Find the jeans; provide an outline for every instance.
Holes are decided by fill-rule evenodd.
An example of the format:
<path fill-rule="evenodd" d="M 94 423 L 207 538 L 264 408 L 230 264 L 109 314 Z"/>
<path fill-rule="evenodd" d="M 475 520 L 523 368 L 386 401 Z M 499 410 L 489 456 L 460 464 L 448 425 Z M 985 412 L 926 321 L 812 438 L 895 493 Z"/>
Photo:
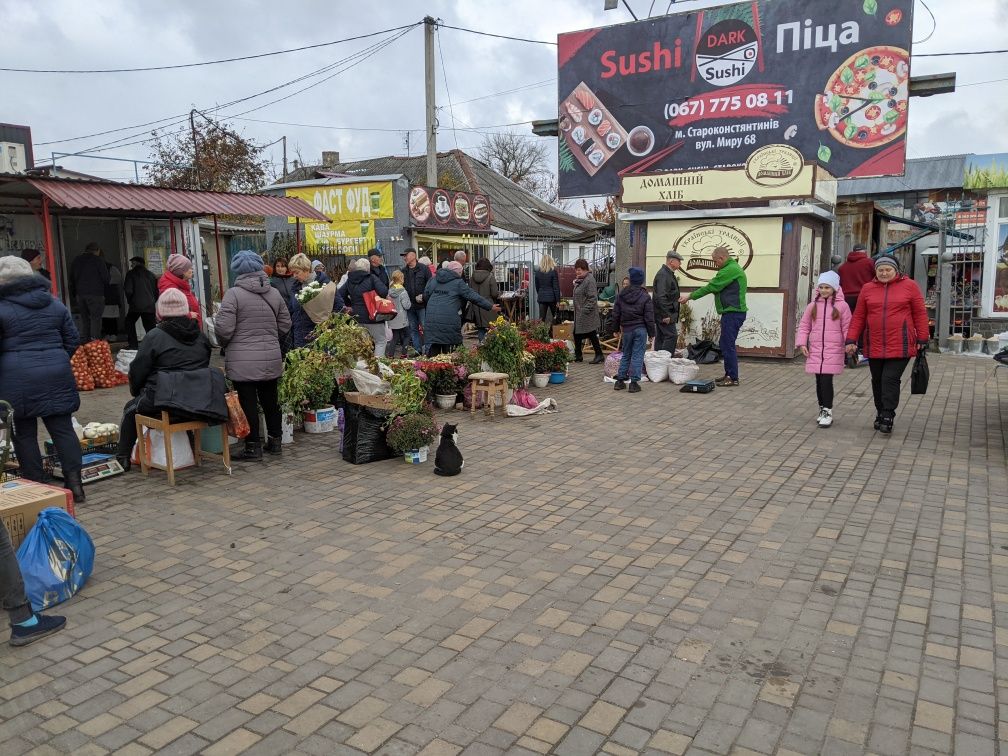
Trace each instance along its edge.
<path fill-rule="evenodd" d="M 829 409 L 833 408 L 834 395 L 833 374 L 815 374 L 817 399 L 819 406 Z"/>
<path fill-rule="evenodd" d="M 155 313 L 137 312 L 131 309 L 126 318 L 126 330 L 128 342 L 128 348 L 134 350 L 138 349 L 138 339 L 136 331 L 136 324 L 139 319 L 142 323 L 145 331 L 149 332 L 156 327 Z"/>
<path fill-rule="evenodd" d="M 0 520 L 0 606 L 9 613 L 10 624 L 17 624 L 28 620 L 34 615 L 25 591 L 23 580 L 10 537 L 5 525 Z"/>
<path fill-rule="evenodd" d="M 538 302 L 540 319 L 548 325 L 552 326 L 552 324 L 558 321 L 559 317 L 558 303 L 554 302 Z"/>
<path fill-rule="evenodd" d="M 583 345 L 586 338 L 590 340 L 592 346 L 597 356 L 603 355 L 603 350 L 596 330 L 588 333 L 574 334 L 575 360 L 579 361 L 583 359 Z"/>
<path fill-rule="evenodd" d="M 878 415 L 891 420 L 894 416 L 899 402 L 901 377 L 909 362 L 910 358 L 877 359 L 869 358 L 869 364 L 874 402 Z"/>
<path fill-rule="evenodd" d="M 92 296 L 88 295 L 77 295 L 77 302 L 81 322 L 81 344 L 85 344 L 92 340 L 100 338 L 102 334 L 102 317 L 105 306 L 105 295 Z"/>
<path fill-rule="evenodd" d="M 738 360 L 736 346 L 738 334 L 746 318 L 746 313 L 734 312 L 724 312 L 721 317 L 721 324 L 720 347 L 723 357 L 726 375 L 734 380 L 738 381 Z"/>
<path fill-rule="evenodd" d="M 250 433 L 244 440 L 248 442 L 257 443 L 261 441 L 260 434 L 260 426 L 258 418 L 258 407 L 262 407 L 266 422 L 267 435 L 274 438 L 280 438 L 282 434 L 281 414 L 278 399 L 278 379 L 266 381 L 232 381 L 237 394 L 240 406 L 249 421 Z"/>
<path fill-rule="evenodd" d="M 401 346 L 402 354 L 404 357 L 408 354 L 408 350 L 411 345 L 410 330 L 408 326 L 402 328 L 392 329 L 392 338 L 386 346 L 385 356 L 390 357 L 395 357 L 397 349 Z"/>
<path fill-rule="evenodd" d="M 618 371 L 617 378 L 624 381 L 628 379 L 633 382 L 640 381 L 642 373 L 644 354 L 649 341 L 647 330 L 643 327 L 639 327 L 622 331 L 622 348 L 623 352 Z"/>
<path fill-rule="evenodd" d="M 678 325 L 677 320 L 671 320 L 669 324 L 662 323 L 661 320 L 656 320 L 656 328 L 655 351 L 666 350 L 670 352 L 674 355 L 678 341 Z"/>
<path fill-rule="evenodd" d="M 14 446 L 22 476 L 26 479 L 42 483 L 44 475 L 42 458 L 37 439 L 37 417 L 15 417 Z M 72 425 L 71 414 L 48 416 L 41 418 L 53 441 L 65 478 L 67 474 L 79 471 L 82 465 L 82 454 L 80 444 Z"/>
<path fill-rule="evenodd" d="M 423 341 L 420 331 L 425 319 L 425 308 L 419 308 L 414 304 L 407 312 L 410 334 L 414 350 L 419 354 L 423 352 Z"/>

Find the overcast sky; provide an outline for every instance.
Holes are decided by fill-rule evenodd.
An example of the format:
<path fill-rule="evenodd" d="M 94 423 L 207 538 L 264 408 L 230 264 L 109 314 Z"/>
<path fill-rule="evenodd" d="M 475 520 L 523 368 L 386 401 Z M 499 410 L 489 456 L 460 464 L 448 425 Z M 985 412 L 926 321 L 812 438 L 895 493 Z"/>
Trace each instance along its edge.
<path fill-rule="evenodd" d="M 5 26 L 2 66 L 70 69 L 151 66 L 212 60 L 328 41 L 414 23 L 427 13 L 451 25 L 555 42 L 556 33 L 631 20 L 625 8 L 604 13 L 602 0 L 430 0 L 426 3 L 391 0 L 365 2 L 341 0 L 212 0 L 135 1 L 0 0 Z M 2 121 L 31 125 L 38 163 L 54 151 L 73 152 L 123 138 L 125 144 L 98 154 L 135 159 L 149 156 L 144 144 L 130 144 L 149 135 L 150 126 L 77 141 L 41 144 L 176 116 L 252 95 L 334 63 L 390 35 L 252 61 L 170 71 L 86 75 L 1 73 L 6 106 Z M 240 131 L 261 145 L 288 136 L 288 158 L 316 162 L 324 149 L 337 149 L 345 160 L 406 152 L 405 130 L 410 129 L 410 153 L 423 152 L 423 30 L 418 26 L 365 60 L 314 88 L 231 121 Z M 484 132 L 470 129 L 556 116 L 556 48 L 441 29 L 437 69 L 441 151 L 457 146 L 474 152 Z M 1008 78 L 1008 55 L 914 59 L 914 75 L 957 71 L 957 93 L 912 100 L 909 131 L 910 157 L 966 152 L 1008 152 L 1008 81 L 982 83 Z M 938 22 L 931 39 L 914 46 L 915 53 L 1005 48 L 1008 0 L 928 0 Z M 133 165 L 64 156 L 60 165 L 109 178 L 132 178 Z M 219 111 L 225 117 L 260 106 L 316 81 L 318 77 Z M 931 33 L 932 21 L 919 0 L 915 7 L 915 41 Z M 647 16 L 650 0 L 629 0 L 639 17 Z M 281 147 L 270 147 L 270 158 L 280 166 Z M 528 124 L 512 127 L 533 139 Z M 663 12 L 667 3 L 657 0 L 654 13 Z M 484 95 L 517 89 L 521 90 L 489 98 Z"/>

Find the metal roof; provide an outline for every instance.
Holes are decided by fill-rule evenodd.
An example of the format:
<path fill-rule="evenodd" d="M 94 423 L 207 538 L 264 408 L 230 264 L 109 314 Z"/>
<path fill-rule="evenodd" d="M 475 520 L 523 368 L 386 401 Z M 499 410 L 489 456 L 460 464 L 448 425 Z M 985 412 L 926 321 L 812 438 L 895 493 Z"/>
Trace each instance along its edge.
<path fill-rule="evenodd" d="M 184 216 L 223 215 L 286 216 L 321 221 L 330 220 L 312 206 L 300 199 L 267 195 L 183 190 L 120 183 L 31 177 L 24 180 L 30 185 L 47 196 L 61 208 L 79 210 L 144 212 Z"/>
<path fill-rule="evenodd" d="M 967 154 L 910 159 L 906 161 L 905 175 L 901 176 L 843 179 L 838 180 L 838 196 L 843 197 L 897 194 L 943 189 L 962 188 L 964 178 Z"/>

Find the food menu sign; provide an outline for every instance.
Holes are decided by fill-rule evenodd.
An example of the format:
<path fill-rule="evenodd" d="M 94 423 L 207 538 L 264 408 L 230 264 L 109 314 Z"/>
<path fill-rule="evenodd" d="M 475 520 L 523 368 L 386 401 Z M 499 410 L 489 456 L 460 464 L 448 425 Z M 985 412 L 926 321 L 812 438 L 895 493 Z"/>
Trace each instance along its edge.
<path fill-rule="evenodd" d="M 561 197 L 619 193 L 621 177 L 638 174 L 745 166 L 753 152 L 769 145 L 786 145 L 838 177 L 896 175 L 904 173 L 913 0 L 759 0 L 559 35 L 559 180 Z"/>
<path fill-rule="evenodd" d="M 415 227 L 431 229 L 468 231 L 477 230 L 489 230 L 491 221 L 489 200 L 483 194 L 452 191 L 441 188 L 414 186 L 411 190 L 409 200 L 409 209 L 411 221 Z"/>

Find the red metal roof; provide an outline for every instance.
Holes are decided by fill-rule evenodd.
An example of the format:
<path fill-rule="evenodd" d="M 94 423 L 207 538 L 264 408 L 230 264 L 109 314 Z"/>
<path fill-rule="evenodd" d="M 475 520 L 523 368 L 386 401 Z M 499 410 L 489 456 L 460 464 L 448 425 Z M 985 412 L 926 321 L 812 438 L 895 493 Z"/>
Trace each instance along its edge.
<path fill-rule="evenodd" d="M 269 195 L 181 190 L 121 183 L 43 178 L 28 178 L 27 182 L 46 195 L 59 206 L 69 209 L 113 211 L 151 212 L 186 216 L 209 215 L 241 215 L 298 217 L 309 220 L 324 221 L 330 220 L 305 201 L 295 198 Z"/>

